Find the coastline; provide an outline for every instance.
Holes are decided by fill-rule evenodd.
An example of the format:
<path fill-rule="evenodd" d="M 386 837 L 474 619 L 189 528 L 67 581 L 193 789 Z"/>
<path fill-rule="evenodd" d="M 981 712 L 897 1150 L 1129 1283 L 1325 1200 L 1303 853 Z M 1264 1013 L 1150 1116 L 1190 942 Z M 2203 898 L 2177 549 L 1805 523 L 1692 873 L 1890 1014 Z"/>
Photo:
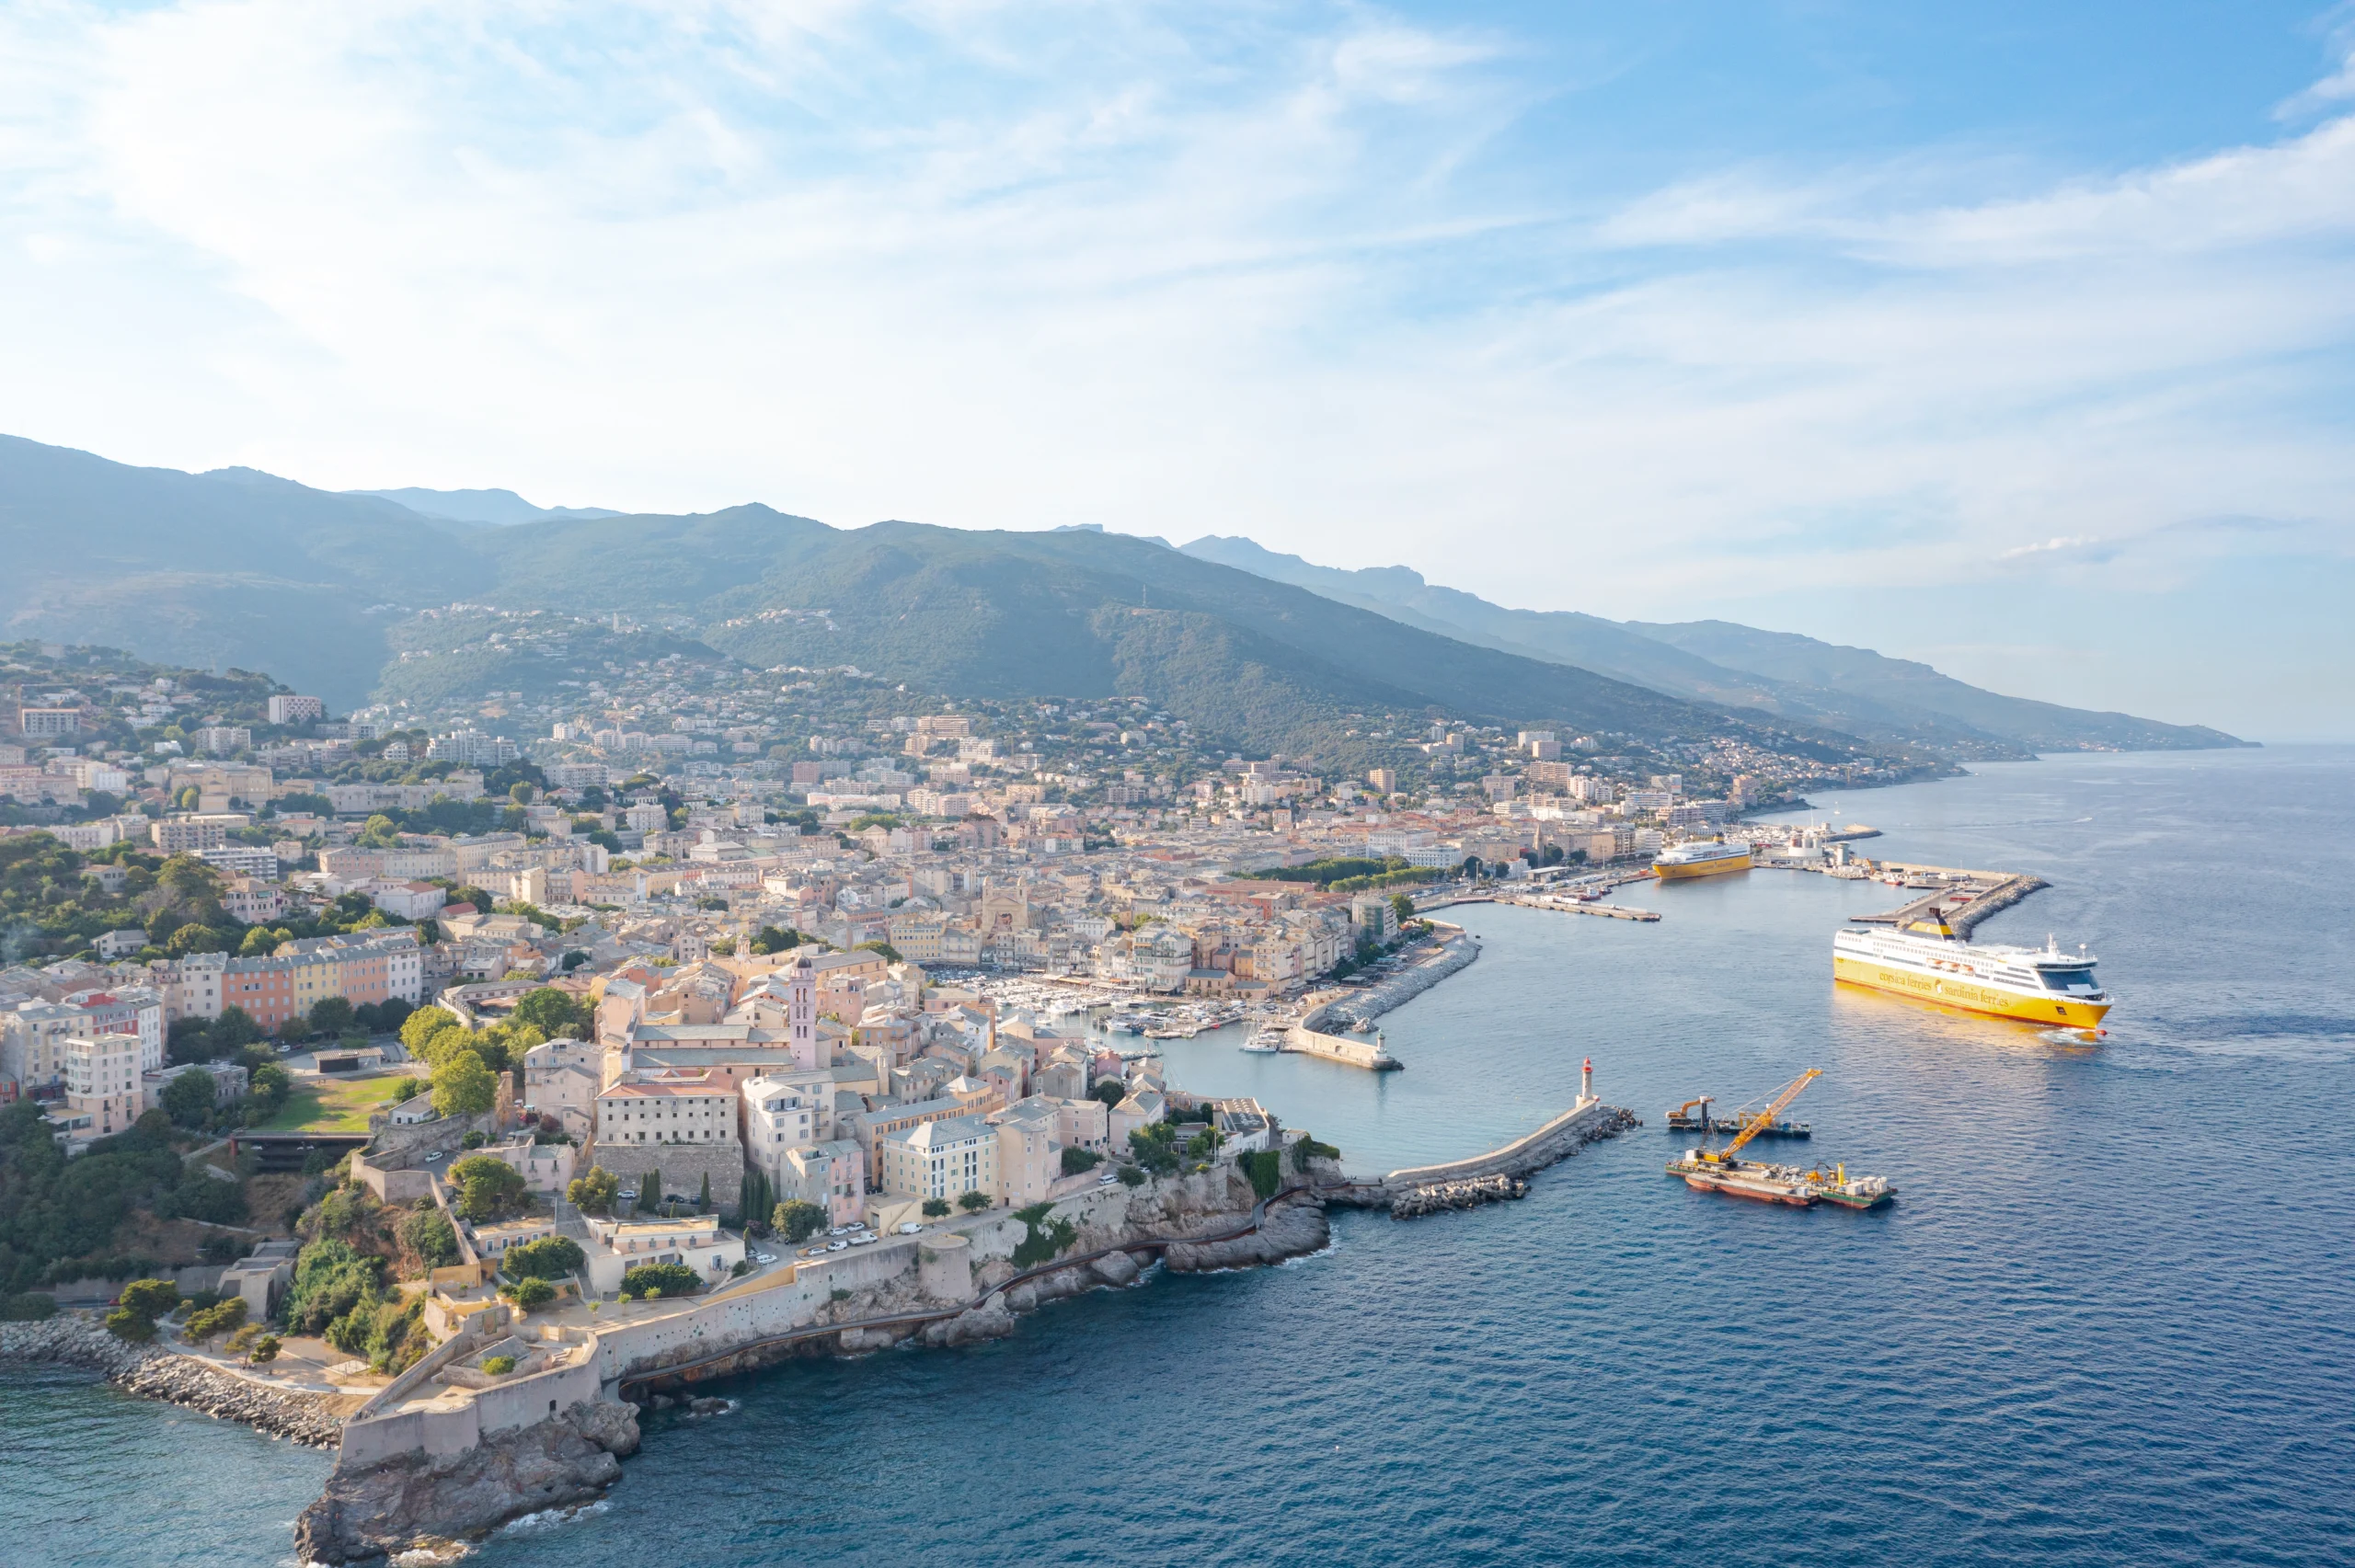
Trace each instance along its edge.
<path fill-rule="evenodd" d="M 253 1427 L 266 1435 L 313 1447 L 333 1448 L 340 1445 L 344 1418 L 325 1396 L 269 1387 L 161 1346 L 130 1345 L 117 1338 L 93 1319 L 68 1312 L 41 1322 L 0 1323 L 0 1361 L 67 1366 L 96 1372 L 125 1391 Z"/>

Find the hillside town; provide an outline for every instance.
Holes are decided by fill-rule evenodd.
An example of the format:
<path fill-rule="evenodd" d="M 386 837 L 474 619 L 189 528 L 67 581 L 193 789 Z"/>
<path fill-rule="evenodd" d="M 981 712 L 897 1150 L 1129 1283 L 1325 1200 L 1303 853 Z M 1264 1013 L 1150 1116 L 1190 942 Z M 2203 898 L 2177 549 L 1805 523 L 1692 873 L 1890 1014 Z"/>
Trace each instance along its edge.
<path fill-rule="evenodd" d="M 1867 779 L 1722 740 L 1680 748 L 1598 735 L 1351 715 L 1412 773 L 1227 753 L 1139 700 L 1005 704 L 925 700 L 852 670 L 741 672 L 672 654 L 424 717 L 389 703 L 348 715 L 248 672 L 165 671 L 107 651 L 17 645 L 0 802 L 0 1104 L 12 1141 L 37 1137 L 114 1184 L 114 1207 L 35 1225 L 0 1252 L 0 1311 L 26 1315 L 151 1271 L 249 1310 L 247 1345 L 269 1324 L 371 1387 L 490 1310 L 521 1310 L 519 1260 L 560 1258 L 568 1299 L 603 1307 L 818 1264 L 848 1250 L 1292 1150 L 1304 1137 L 1255 1101 L 1203 1099 L 1168 1082 L 1156 1038 L 1229 1024 L 1376 1070 L 1396 1062 L 1319 1028 L 1353 1029 L 1475 956 L 1416 902 L 1511 882 L 1633 875 L 1666 843 L 1725 832 L 1743 810 L 1810 784 Z M 370 1236 L 389 1273 L 327 1313 L 308 1274 Z M 404 1209 L 446 1214 L 447 1235 L 418 1231 Z"/>

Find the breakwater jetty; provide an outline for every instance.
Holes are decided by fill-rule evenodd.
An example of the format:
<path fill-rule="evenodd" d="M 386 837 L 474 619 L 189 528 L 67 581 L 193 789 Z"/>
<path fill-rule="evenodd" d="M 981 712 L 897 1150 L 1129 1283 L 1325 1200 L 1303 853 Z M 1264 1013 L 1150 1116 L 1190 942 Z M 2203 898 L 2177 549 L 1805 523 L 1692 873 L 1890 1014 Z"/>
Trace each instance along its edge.
<path fill-rule="evenodd" d="M 1852 922 L 1903 926 L 1913 921 L 1942 914 L 1947 926 L 1967 940 L 1981 922 L 2050 886 L 2043 878 L 2032 875 L 1943 867 L 1880 861 L 1873 868 L 1909 878 L 1936 878 L 1939 885 L 1894 910 L 1848 917 Z"/>
<path fill-rule="evenodd" d="M 1384 1209 L 1400 1218 L 1521 1196 L 1526 1192 L 1526 1178 L 1579 1152 L 1584 1147 L 1644 1125 L 1631 1112 L 1584 1094 L 1572 1106 L 1533 1131 L 1494 1150 L 1456 1161 L 1394 1171 L 1378 1179 L 1358 1179 L 1327 1190 L 1327 1200 L 1338 1206 Z"/>

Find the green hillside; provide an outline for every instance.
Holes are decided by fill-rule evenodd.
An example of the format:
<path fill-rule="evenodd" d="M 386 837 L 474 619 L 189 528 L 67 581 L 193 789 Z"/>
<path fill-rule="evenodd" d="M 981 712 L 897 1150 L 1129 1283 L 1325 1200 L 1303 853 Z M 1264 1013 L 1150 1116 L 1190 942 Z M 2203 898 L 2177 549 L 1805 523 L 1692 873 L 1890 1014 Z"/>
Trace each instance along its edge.
<path fill-rule="evenodd" d="M 994 699 L 1138 695 L 1236 745 L 1307 756 L 1350 752 L 1351 731 L 1413 731 L 1437 718 L 1626 735 L 1640 740 L 1738 736 L 1784 752 L 1838 761 L 1859 754 L 1854 738 L 1756 704 L 1749 718 L 1524 649 L 1421 625 L 1140 539 L 1092 531 L 977 532 L 897 521 L 844 531 L 752 504 L 707 514 L 545 518 L 494 527 L 430 520 L 380 497 L 335 495 L 241 469 L 198 475 L 130 467 L 64 449 L 0 439 L 0 542 L 24 568 L 5 612 L 13 635 L 115 641 L 155 658 L 266 669 L 345 709 L 371 695 L 447 710 L 494 693 L 549 693 L 626 658 L 708 647 L 758 668 L 855 666 L 924 691 Z M 608 624 L 616 614 L 631 628 L 626 656 Z"/>
<path fill-rule="evenodd" d="M 1267 550 L 1247 538 L 1208 536 L 1184 545 L 1184 553 L 1299 587 L 1439 635 L 1507 652 L 1603 672 L 1620 680 L 1727 710 L 1836 730 L 1882 747 L 1922 749 L 1956 758 L 2025 757 L 2039 750 L 2197 749 L 2241 744 L 2220 731 L 2014 698 L 1971 687 L 1918 663 L 1717 621 L 1684 624 L 1618 623 L 1579 612 L 1512 610 L 1426 580 L 1406 567 L 1336 569 Z"/>

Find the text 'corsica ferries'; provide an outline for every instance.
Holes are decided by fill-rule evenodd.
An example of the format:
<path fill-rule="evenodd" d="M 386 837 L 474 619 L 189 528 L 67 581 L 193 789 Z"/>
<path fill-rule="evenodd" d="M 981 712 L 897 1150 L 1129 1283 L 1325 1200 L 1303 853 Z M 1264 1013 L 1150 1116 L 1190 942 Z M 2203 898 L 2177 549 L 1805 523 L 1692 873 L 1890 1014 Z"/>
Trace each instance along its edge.
<path fill-rule="evenodd" d="M 2046 949 L 1973 944 L 1959 939 L 1941 916 L 1913 921 L 1901 930 L 1844 929 L 1834 933 L 1834 979 L 1987 1014 L 2076 1029 L 2097 1029 L 2112 1005 L 2096 980 L 2093 956 L 2063 955 L 2049 937 Z"/>
<path fill-rule="evenodd" d="M 1747 842 L 1707 841 L 1687 842 L 1663 850 L 1651 864 L 1654 872 L 1662 881 L 1746 871 L 1752 864 L 1752 849 Z"/>

